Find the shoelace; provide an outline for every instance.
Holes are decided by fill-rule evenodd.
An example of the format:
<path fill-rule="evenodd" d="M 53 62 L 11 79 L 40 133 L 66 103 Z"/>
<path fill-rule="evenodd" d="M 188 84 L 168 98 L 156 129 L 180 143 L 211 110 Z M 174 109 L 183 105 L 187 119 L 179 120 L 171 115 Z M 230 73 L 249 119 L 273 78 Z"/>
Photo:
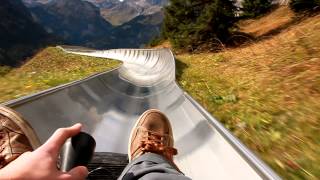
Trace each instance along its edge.
<path fill-rule="evenodd" d="M 167 135 L 161 135 L 144 129 L 142 130 L 145 131 L 146 136 L 143 136 L 143 140 L 141 141 L 139 146 L 140 150 L 144 153 L 149 152 L 151 152 L 164 155 L 167 159 L 172 160 L 173 156 L 177 154 L 177 150 L 175 148 L 164 145 L 166 144 L 166 141 L 170 140 L 167 138 L 173 138 Z"/>

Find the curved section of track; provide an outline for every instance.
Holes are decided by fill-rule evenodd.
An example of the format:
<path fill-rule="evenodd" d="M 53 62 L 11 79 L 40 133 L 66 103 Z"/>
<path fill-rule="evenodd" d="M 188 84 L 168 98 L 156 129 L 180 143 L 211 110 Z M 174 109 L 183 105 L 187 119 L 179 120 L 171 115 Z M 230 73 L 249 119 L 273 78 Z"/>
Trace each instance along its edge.
<path fill-rule="evenodd" d="M 59 47 L 67 53 L 71 53 L 81 55 L 111 59 L 122 61 L 123 63 L 119 70 L 120 77 L 129 82 L 139 86 L 153 86 L 161 84 L 165 86 L 166 85 L 174 81 L 175 81 L 175 62 L 174 57 L 172 53 L 169 49 L 122 49 L 100 50 L 81 49 L 81 48 L 69 46 L 64 47 Z"/>

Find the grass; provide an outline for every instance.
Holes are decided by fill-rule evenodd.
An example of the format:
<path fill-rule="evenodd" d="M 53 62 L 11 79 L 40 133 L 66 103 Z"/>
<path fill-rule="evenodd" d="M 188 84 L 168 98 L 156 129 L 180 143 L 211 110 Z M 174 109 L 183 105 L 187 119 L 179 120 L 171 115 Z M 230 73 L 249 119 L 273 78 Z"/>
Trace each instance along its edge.
<path fill-rule="evenodd" d="M 179 84 L 238 137 L 285 179 L 316 179 L 320 177 L 320 75 L 320 15 L 303 20 L 282 30 L 276 35 L 243 47 L 228 49 L 223 52 L 219 53 L 181 54 L 177 56 L 178 80 Z M 266 30 L 265 18 L 260 18 L 255 24 L 264 23 L 261 29 Z M 271 27 L 276 22 L 271 21 Z M 256 32 L 263 31 L 256 28 Z M 282 26 L 280 22 L 277 27 Z"/>
<path fill-rule="evenodd" d="M 0 102 L 2 102 L 17 98 L 28 94 L 33 93 L 53 87 L 62 84 L 83 78 L 93 74 L 114 68 L 118 66 L 119 62 L 111 60 L 74 55 L 65 53 L 61 50 L 53 47 L 49 47 L 40 52 L 32 58 L 25 64 L 18 68 L 11 68 L 4 66 L 0 67 Z"/>

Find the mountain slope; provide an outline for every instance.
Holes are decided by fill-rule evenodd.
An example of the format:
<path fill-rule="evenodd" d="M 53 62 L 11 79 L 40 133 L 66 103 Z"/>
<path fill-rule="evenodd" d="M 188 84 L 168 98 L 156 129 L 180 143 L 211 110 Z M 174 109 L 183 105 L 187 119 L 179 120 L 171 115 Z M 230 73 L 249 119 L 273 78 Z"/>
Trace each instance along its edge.
<path fill-rule="evenodd" d="M 101 8 L 101 14 L 107 21 L 116 26 L 122 25 L 123 24 L 131 20 L 140 14 L 140 10 L 130 6 L 128 4 L 124 3 L 117 4 L 119 5 L 109 7 L 109 6 Z"/>
<path fill-rule="evenodd" d="M 304 19 L 299 22 L 288 25 L 288 21 L 283 21 L 282 18 L 293 20 L 290 12 L 285 15 L 280 13 L 276 18 L 270 13 L 268 22 L 263 18 L 253 20 L 247 25 L 258 24 L 264 24 L 260 28 L 256 25 L 253 34 L 265 36 L 259 40 L 238 48 L 226 49 L 221 53 L 181 54 L 177 56 L 177 76 L 179 84 L 238 137 L 285 179 L 318 179 L 320 175 L 320 137 L 319 133 L 320 125 L 320 33 L 320 15 Z M 266 30 L 269 32 L 273 27 L 273 34 L 265 37 Z M 240 29 L 248 29 L 246 26 Z"/>
<path fill-rule="evenodd" d="M 122 48 L 139 47 L 143 47 L 150 42 L 150 40 L 159 35 L 160 33 L 163 20 L 163 12 L 159 12 L 149 15 L 142 15 L 138 16 L 132 20 L 122 25 L 115 28 L 114 31 L 114 36 L 117 37 L 121 37 L 117 39 L 116 40 L 114 46 Z"/>
<path fill-rule="evenodd" d="M 40 48 L 44 44 L 46 44 L 50 37 L 46 32 L 41 26 L 34 22 L 32 17 L 28 10 L 20 0 L 3 0 L 0 4 L 0 64 L 13 66 L 18 64 L 27 57 L 33 53 L 35 49 Z"/>
<path fill-rule="evenodd" d="M 92 4 L 88 2 L 79 0 L 54 0 L 49 3 L 36 6 L 30 8 L 31 11 L 37 22 L 43 25 L 47 31 L 56 35 L 64 39 L 67 44 L 78 45 L 97 48 L 107 47 L 112 44 L 108 38 L 110 37 L 110 33 L 112 29 L 112 25 L 103 19 L 100 15 L 99 9 Z"/>
<path fill-rule="evenodd" d="M 149 15 L 157 13 L 161 11 L 164 6 L 168 3 L 168 0 L 127 0 L 123 1 L 115 0 L 87 0 L 99 7 L 102 15 L 105 19 L 114 25 L 118 26 L 130 21 L 136 17 L 143 15 Z"/>
<path fill-rule="evenodd" d="M 123 24 L 133 19 L 138 16 L 143 15 L 148 15 L 158 13 L 164 6 L 168 4 L 168 0 L 127 0 L 123 1 L 115 0 L 82 0 L 87 1 L 93 4 L 100 9 L 102 17 L 113 25 L 118 26 Z M 55 0 L 22 0 L 28 7 L 32 7 L 50 3 Z"/>
<path fill-rule="evenodd" d="M 114 48 L 125 48 L 123 47 L 134 48 L 141 47 L 148 43 L 152 39 L 160 34 L 160 29 L 164 16 L 161 8 L 155 11 L 150 11 L 142 15 L 138 15 L 128 22 L 127 22 L 122 25 L 114 27 L 101 16 L 99 8 L 94 6 L 93 4 L 87 1 L 77 0 L 52 0 L 50 3 L 34 5 L 29 7 L 36 21 L 44 26 L 47 31 L 59 37 L 64 40 L 66 44 L 90 47 L 99 49 Z M 122 10 L 116 12 L 120 13 L 124 12 L 129 5 L 124 3 L 123 6 L 113 5 L 117 8 L 125 8 Z M 128 11 L 122 15 L 124 15 L 132 13 Z M 108 2 L 108 5 L 113 6 L 112 2 Z M 103 5 L 104 7 L 108 7 L 107 5 Z M 130 5 L 131 8 L 134 5 Z M 117 16 L 121 16 L 119 13 Z"/>

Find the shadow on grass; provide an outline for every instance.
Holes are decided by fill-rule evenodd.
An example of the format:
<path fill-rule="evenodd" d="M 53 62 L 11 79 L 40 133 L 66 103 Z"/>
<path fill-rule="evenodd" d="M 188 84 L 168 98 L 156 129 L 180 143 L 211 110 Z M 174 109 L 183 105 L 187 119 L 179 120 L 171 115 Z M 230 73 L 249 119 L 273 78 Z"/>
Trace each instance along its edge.
<path fill-rule="evenodd" d="M 175 57 L 176 71 L 176 80 L 179 81 L 181 80 L 182 74 L 183 74 L 185 69 L 188 68 L 188 65 L 180 60 L 176 58 Z"/>
<path fill-rule="evenodd" d="M 274 36 L 279 34 L 285 30 L 295 25 L 299 24 L 302 20 L 302 18 L 294 18 L 294 19 L 274 29 L 273 29 L 266 33 L 256 38 L 259 40 L 263 40 L 272 38 Z"/>
<path fill-rule="evenodd" d="M 267 40 L 273 38 L 284 31 L 289 29 L 292 27 L 297 25 L 307 18 L 314 16 L 316 15 L 314 14 L 309 14 L 303 13 L 305 14 L 297 15 L 289 21 L 264 33 L 258 36 L 253 35 L 255 34 L 240 32 L 242 31 L 235 31 L 226 42 L 227 46 L 227 47 L 232 48 L 236 47 L 249 45 L 257 43 L 261 41 Z M 300 34 L 304 34 L 304 29 L 300 30 L 296 29 L 302 33 Z"/>

